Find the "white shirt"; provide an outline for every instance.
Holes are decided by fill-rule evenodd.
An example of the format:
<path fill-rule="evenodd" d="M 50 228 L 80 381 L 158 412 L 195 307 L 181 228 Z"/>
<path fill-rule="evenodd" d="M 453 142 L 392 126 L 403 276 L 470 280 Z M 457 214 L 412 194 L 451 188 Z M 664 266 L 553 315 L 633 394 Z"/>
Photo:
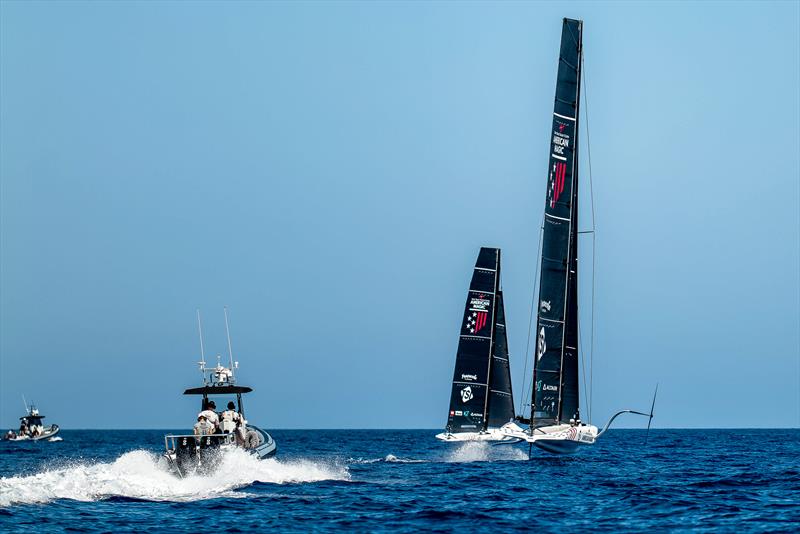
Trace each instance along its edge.
<path fill-rule="evenodd" d="M 198 416 L 205 416 L 206 420 L 214 426 L 218 426 L 219 422 L 219 417 L 213 410 L 207 409 L 199 413 Z"/>
<path fill-rule="evenodd" d="M 237 411 L 233 410 L 227 410 L 222 413 L 222 417 L 221 417 L 223 421 L 231 421 L 236 422 L 240 419 L 240 415 Z"/>
<path fill-rule="evenodd" d="M 213 433 L 213 426 L 207 421 L 202 420 L 197 422 L 194 426 L 194 433 L 197 435 L 205 435 Z"/>

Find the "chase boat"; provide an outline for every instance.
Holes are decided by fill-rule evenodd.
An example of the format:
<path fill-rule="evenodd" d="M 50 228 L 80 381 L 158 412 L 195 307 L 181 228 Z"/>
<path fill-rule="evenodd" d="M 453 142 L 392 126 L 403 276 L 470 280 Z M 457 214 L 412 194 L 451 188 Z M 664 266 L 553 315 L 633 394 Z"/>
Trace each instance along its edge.
<path fill-rule="evenodd" d="M 43 424 L 42 420 L 46 417 L 40 414 L 37 408 L 32 404 L 29 408 L 26 404 L 27 415 L 20 417 L 20 427 L 18 431 L 9 430 L 3 437 L 3 440 L 12 441 L 36 441 L 47 440 L 55 436 L 59 431 L 58 425 L 52 424 L 46 427 Z"/>
<path fill-rule="evenodd" d="M 203 386 L 186 389 L 183 394 L 201 396 L 201 410 L 208 410 L 210 397 L 235 397 L 235 406 L 240 419 L 238 424 L 231 421 L 220 421 L 220 432 L 209 434 L 167 434 L 164 438 L 166 451 L 164 457 L 173 472 L 182 478 L 195 473 L 205 473 L 213 471 L 217 461 L 224 451 L 234 448 L 244 449 L 259 459 L 263 459 L 276 455 L 277 445 L 269 433 L 247 422 L 241 395 L 252 392 L 252 388 L 235 384 L 235 371 L 239 367 L 238 362 L 234 362 L 230 350 L 230 339 L 226 310 L 225 315 L 230 361 L 230 367 L 221 366 L 219 355 L 216 367 L 207 368 L 203 353 L 202 330 L 198 311 L 198 324 L 200 328 L 201 352 L 200 370 L 203 375 Z"/>

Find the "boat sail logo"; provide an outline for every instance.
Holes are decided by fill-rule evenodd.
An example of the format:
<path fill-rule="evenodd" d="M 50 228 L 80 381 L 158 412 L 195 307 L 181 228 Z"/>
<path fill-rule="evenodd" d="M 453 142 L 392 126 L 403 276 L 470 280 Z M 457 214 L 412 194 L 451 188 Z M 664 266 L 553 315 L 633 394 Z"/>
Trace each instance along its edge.
<path fill-rule="evenodd" d="M 560 196 L 564 189 L 566 169 L 566 163 L 564 162 L 556 161 L 553 166 L 550 173 L 550 185 L 548 189 L 548 196 L 550 200 L 549 204 L 551 209 L 553 209 Z"/>
<path fill-rule="evenodd" d="M 488 309 L 491 303 L 484 294 L 479 294 L 478 297 L 470 299 L 470 307 L 467 313 L 465 328 L 467 331 L 473 334 L 481 331 L 484 326 L 486 325 L 488 316 Z"/>
<path fill-rule="evenodd" d="M 462 400 L 463 404 L 473 399 L 473 395 L 472 390 L 470 386 L 467 386 L 461 390 L 460 393 Z"/>
<path fill-rule="evenodd" d="M 537 340 L 537 363 L 542 357 L 547 349 L 545 338 L 545 331 L 544 327 L 541 327 Z"/>
<path fill-rule="evenodd" d="M 540 300 L 540 312 L 545 313 L 545 312 L 549 312 L 551 309 L 551 301 Z"/>

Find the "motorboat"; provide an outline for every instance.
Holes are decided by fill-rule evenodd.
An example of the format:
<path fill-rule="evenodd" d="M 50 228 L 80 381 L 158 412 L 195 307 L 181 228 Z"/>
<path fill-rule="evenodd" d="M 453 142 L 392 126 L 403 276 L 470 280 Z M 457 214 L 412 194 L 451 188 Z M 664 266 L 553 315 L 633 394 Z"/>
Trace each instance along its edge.
<path fill-rule="evenodd" d="M 259 459 L 264 459 L 276 455 L 278 445 L 269 433 L 246 420 L 242 396 L 253 391 L 252 388 L 236 384 L 235 372 L 239 367 L 239 362 L 233 362 L 226 309 L 225 318 L 230 360 L 229 366 L 223 366 L 218 355 L 216 367 L 207 367 L 205 361 L 199 312 L 198 317 L 201 352 L 200 370 L 203 376 L 203 386 L 186 389 L 184 395 L 200 396 L 201 400 L 201 415 L 211 412 L 215 413 L 216 403 L 212 398 L 222 399 L 220 407 L 227 397 L 229 410 L 223 413 L 218 426 L 210 432 L 196 424 L 194 433 L 180 434 L 168 434 L 164 436 L 165 451 L 164 456 L 169 466 L 178 476 L 183 477 L 196 473 L 203 474 L 213 470 L 219 457 L 227 450 L 235 448 L 243 449 Z"/>
<path fill-rule="evenodd" d="M 47 440 L 55 436 L 60 430 L 58 425 L 52 424 L 48 426 L 44 426 L 42 420 L 46 417 L 40 414 L 38 409 L 33 404 L 29 406 L 26 403 L 26 415 L 19 418 L 20 420 L 20 428 L 16 431 L 10 430 L 3 436 L 2 440 L 13 441 L 38 441 Z"/>

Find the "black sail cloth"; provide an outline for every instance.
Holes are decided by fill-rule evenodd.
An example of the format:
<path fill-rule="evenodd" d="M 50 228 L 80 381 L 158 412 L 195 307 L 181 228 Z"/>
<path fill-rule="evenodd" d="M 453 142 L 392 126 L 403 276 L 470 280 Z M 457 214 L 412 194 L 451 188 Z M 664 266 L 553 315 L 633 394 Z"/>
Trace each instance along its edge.
<path fill-rule="evenodd" d="M 491 422 L 505 417 L 505 422 L 513 417 L 513 401 L 511 394 L 504 322 L 500 333 L 501 343 L 497 345 L 498 327 L 498 310 L 502 310 L 502 297 L 499 290 L 500 272 L 500 249 L 482 247 L 479 252 L 469 289 L 462 321 L 452 386 L 447 428 L 450 433 L 484 431 Z M 504 397 L 507 388 L 508 402 L 504 398 L 497 401 L 497 407 L 493 406 L 494 397 Z M 505 411 L 506 401 L 511 408 L 510 416 Z"/>
<path fill-rule="evenodd" d="M 489 383 L 490 387 L 488 408 L 488 427 L 498 428 L 514 418 L 514 409 L 507 339 L 506 332 L 503 294 L 500 289 L 497 297 L 494 344 L 494 350 L 492 354 Z"/>
<path fill-rule="evenodd" d="M 577 145 L 580 85 L 582 22 L 564 18 L 559 61 L 549 160 L 542 251 L 542 262 L 536 333 L 536 346 L 532 408 L 533 424 L 567 421 L 579 418 L 577 282 L 578 149 Z"/>

